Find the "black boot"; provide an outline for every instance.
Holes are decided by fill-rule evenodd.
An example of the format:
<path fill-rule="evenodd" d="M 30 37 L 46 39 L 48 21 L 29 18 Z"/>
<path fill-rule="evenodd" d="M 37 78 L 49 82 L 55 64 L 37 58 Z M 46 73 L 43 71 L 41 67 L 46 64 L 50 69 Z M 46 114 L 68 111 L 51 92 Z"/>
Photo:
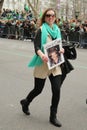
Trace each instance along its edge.
<path fill-rule="evenodd" d="M 86 100 L 86 105 L 87 103 L 87 98 Z"/>
<path fill-rule="evenodd" d="M 26 115 L 30 115 L 29 108 L 28 110 L 28 105 L 29 105 L 26 99 L 24 99 L 20 101 L 20 103 L 22 106 L 22 110 Z"/>
<path fill-rule="evenodd" d="M 58 112 L 51 110 L 50 115 L 50 123 L 57 127 L 61 127 L 62 125 L 58 119 L 57 121 L 56 113 Z"/>
<path fill-rule="evenodd" d="M 59 119 L 58 121 L 56 117 L 50 117 L 50 123 L 57 127 L 61 127 L 62 125 L 59 121 Z"/>

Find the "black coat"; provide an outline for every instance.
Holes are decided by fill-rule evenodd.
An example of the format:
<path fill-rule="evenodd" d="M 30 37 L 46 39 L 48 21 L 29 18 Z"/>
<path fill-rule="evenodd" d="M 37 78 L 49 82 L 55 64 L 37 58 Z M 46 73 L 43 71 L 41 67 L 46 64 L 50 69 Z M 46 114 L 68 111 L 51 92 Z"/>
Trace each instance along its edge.
<path fill-rule="evenodd" d="M 62 79 L 61 84 L 62 84 L 66 77 L 68 73 L 70 73 L 73 69 L 74 71 L 74 68 L 70 62 L 66 57 L 67 56 L 63 56 L 65 57 L 65 61 L 62 65 L 61 63 L 62 76 Z"/>

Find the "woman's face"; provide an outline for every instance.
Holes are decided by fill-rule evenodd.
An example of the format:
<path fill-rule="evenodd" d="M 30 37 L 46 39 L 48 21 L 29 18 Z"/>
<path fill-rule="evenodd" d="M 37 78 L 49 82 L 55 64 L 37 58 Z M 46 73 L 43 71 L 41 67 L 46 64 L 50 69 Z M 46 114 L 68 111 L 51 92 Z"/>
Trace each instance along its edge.
<path fill-rule="evenodd" d="M 45 22 L 49 24 L 51 27 L 52 25 L 55 21 L 56 18 L 55 13 L 53 10 L 48 10 L 50 11 L 47 11 L 45 18 Z"/>

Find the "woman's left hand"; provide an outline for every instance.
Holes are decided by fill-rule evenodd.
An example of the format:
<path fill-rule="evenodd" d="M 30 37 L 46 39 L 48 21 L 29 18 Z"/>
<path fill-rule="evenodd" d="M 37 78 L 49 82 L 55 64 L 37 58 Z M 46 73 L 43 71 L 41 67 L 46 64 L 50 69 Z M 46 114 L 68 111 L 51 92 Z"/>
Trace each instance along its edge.
<path fill-rule="evenodd" d="M 65 51 L 64 48 L 61 48 L 59 52 L 62 53 L 66 52 Z"/>

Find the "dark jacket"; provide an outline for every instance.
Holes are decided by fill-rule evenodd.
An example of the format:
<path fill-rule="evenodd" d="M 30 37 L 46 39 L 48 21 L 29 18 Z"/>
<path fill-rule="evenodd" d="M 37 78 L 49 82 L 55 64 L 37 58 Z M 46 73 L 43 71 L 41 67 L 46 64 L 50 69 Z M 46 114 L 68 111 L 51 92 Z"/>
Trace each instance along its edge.
<path fill-rule="evenodd" d="M 62 80 L 61 84 L 62 84 L 66 77 L 68 73 L 70 73 L 73 69 L 74 71 L 74 68 L 70 62 L 66 57 L 67 56 L 64 56 L 65 60 L 65 61 L 62 65 L 61 63 L 62 76 Z"/>
<path fill-rule="evenodd" d="M 73 70 L 74 70 L 74 68 L 68 59 L 64 56 L 65 60 L 65 61 L 61 66 L 62 71 L 64 74 L 68 74 L 69 73 Z"/>

